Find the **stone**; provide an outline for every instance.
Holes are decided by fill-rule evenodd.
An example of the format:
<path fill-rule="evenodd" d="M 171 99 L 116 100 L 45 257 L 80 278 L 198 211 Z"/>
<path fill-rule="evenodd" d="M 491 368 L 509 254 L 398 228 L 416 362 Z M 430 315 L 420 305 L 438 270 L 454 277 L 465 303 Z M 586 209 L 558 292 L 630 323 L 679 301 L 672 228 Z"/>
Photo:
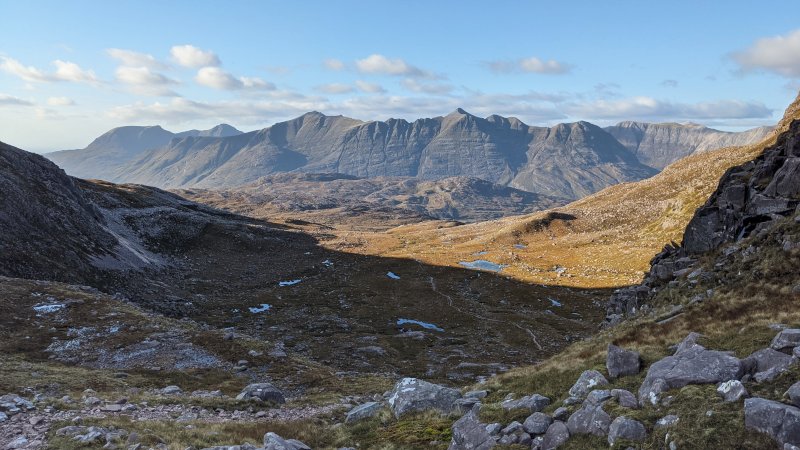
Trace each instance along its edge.
<path fill-rule="evenodd" d="M 635 409 L 639 406 L 635 395 L 627 390 L 621 389 L 612 389 L 610 392 L 612 396 L 617 402 L 622 407 Z"/>
<path fill-rule="evenodd" d="M 800 382 L 796 382 L 788 389 L 784 395 L 792 402 L 795 406 L 800 407 Z"/>
<path fill-rule="evenodd" d="M 618 378 L 624 376 L 638 374 L 641 368 L 641 361 L 639 353 L 635 351 L 625 350 L 613 344 L 609 344 L 607 354 L 606 367 L 610 378 Z"/>
<path fill-rule="evenodd" d="M 373 417 L 379 413 L 382 408 L 382 404 L 378 402 L 369 402 L 356 406 L 347 413 L 345 423 L 351 423 Z"/>
<path fill-rule="evenodd" d="M 502 430 L 502 424 L 498 423 L 494 423 L 486 425 L 486 429 L 489 434 L 494 435 L 499 435 Z"/>
<path fill-rule="evenodd" d="M 794 445 L 800 445 L 800 408 L 761 398 L 754 397 L 745 400 L 745 427 L 768 435 L 782 445 L 788 443 Z"/>
<path fill-rule="evenodd" d="M 742 364 L 745 371 L 752 373 L 754 378 L 757 382 L 770 381 L 786 370 L 797 361 L 791 356 L 771 348 L 766 348 L 757 351 L 742 360 Z"/>
<path fill-rule="evenodd" d="M 554 420 L 561 421 L 565 421 L 568 419 L 569 415 L 569 409 L 565 407 L 559 407 L 554 411 L 552 416 Z"/>
<path fill-rule="evenodd" d="M 165 395 L 181 395 L 183 392 L 180 387 L 173 385 L 164 388 L 159 391 L 160 394 Z"/>
<path fill-rule="evenodd" d="M 466 398 L 470 398 L 481 399 L 485 398 L 488 394 L 488 390 L 478 390 L 474 391 L 470 391 L 465 393 L 464 396 Z"/>
<path fill-rule="evenodd" d="M 551 417 L 541 412 L 535 412 L 526 419 L 523 424 L 524 431 L 532 435 L 544 434 L 546 432 L 553 421 Z"/>
<path fill-rule="evenodd" d="M 609 428 L 608 437 L 609 445 L 613 447 L 618 439 L 623 439 L 638 442 L 645 440 L 647 436 L 646 430 L 643 424 L 636 420 L 623 416 L 618 416 L 611 424 Z"/>
<path fill-rule="evenodd" d="M 445 413 L 451 413 L 454 409 L 454 402 L 462 397 L 459 391 L 455 389 L 442 386 L 414 378 L 405 378 L 396 384 L 389 397 L 388 402 L 390 407 L 397 418 L 407 413 L 428 410 L 433 410 Z"/>
<path fill-rule="evenodd" d="M 29 443 L 28 439 L 24 436 L 19 436 L 14 439 L 6 445 L 6 449 L 11 450 L 20 449 L 26 447 Z"/>
<path fill-rule="evenodd" d="M 264 450 L 312 450 L 308 446 L 299 441 L 292 439 L 285 439 L 273 432 L 267 432 L 264 437 Z"/>
<path fill-rule="evenodd" d="M 609 400 L 613 398 L 613 396 L 610 390 L 592 390 L 586 397 L 584 401 L 584 405 L 596 406 L 600 406 Z"/>
<path fill-rule="evenodd" d="M 91 396 L 84 399 L 84 404 L 88 406 L 94 406 L 98 405 L 102 403 L 102 402 L 103 401 L 96 397 Z"/>
<path fill-rule="evenodd" d="M 740 379 L 743 373 L 741 361 L 737 358 L 727 353 L 718 351 L 708 350 L 697 344 L 685 345 L 683 341 L 675 355 L 666 357 L 652 364 L 649 368 L 645 378 L 639 390 L 639 401 L 642 405 L 648 402 L 652 404 L 658 403 L 660 394 L 670 389 L 676 389 L 692 384 L 706 384 L 717 383 L 735 379 Z"/>
<path fill-rule="evenodd" d="M 552 450 L 557 448 L 566 443 L 570 436 L 569 430 L 566 424 L 560 421 L 555 421 L 548 428 L 541 442 L 541 450 Z"/>
<path fill-rule="evenodd" d="M 570 396 L 579 398 L 583 398 L 593 389 L 598 386 L 603 386 L 609 384 L 606 378 L 599 372 L 595 370 L 587 370 L 582 373 L 574 385 L 570 388 L 569 393 Z"/>
<path fill-rule="evenodd" d="M 487 425 L 479 422 L 476 411 L 470 411 L 452 425 L 452 438 L 448 450 L 485 450 L 493 448 L 498 442 L 498 437 L 487 429 Z"/>
<path fill-rule="evenodd" d="M 238 400 L 256 399 L 267 402 L 272 402 L 282 404 L 286 402 L 283 392 L 281 390 L 269 383 L 255 383 L 247 386 L 243 390 L 236 398 Z"/>
<path fill-rule="evenodd" d="M 8 416 L 5 413 L 1 412 L 0 413 L 0 423 L 2 423 L 8 420 Z"/>
<path fill-rule="evenodd" d="M 532 412 L 539 412 L 551 403 L 549 398 L 536 394 L 523 397 L 517 400 L 506 400 L 501 403 L 504 410 L 522 409 Z"/>
<path fill-rule="evenodd" d="M 677 354 L 690 349 L 696 346 L 700 345 L 697 343 L 702 336 L 698 333 L 694 332 L 690 332 L 676 347 L 675 354 Z"/>
<path fill-rule="evenodd" d="M 454 410 L 463 413 L 470 411 L 476 405 L 480 405 L 480 399 L 476 398 L 463 397 L 458 399 L 454 402 Z"/>
<path fill-rule="evenodd" d="M 17 395 L 11 394 L 0 396 L 0 412 L 4 412 L 8 416 L 12 416 L 18 413 L 30 411 L 36 409 L 34 405 L 29 401 Z"/>
<path fill-rule="evenodd" d="M 520 422 L 516 421 L 513 421 L 507 426 L 501 430 L 500 434 L 504 435 L 515 434 L 520 431 L 523 430 L 523 426 Z"/>
<path fill-rule="evenodd" d="M 675 415 L 667 415 L 656 421 L 655 428 L 661 428 L 670 427 L 678 423 L 679 417 Z"/>
<path fill-rule="evenodd" d="M 770 346 L 773 349 L 778 350 L 791 349 L 800 345 L 800 329 L 783 329 L 774 338 Z"/>
<path fill-rule="evenodd" d="M 607 435 L 611 421 L 610 416 L 603 410 L 601 406 L 584 405 L 569 417 L 567 424 L 570 435 L 585 434 L 590 434 L 598 436 L 603 436 Z"/>
<path fill-rule="evenodd" d="M 741 381 L 737 380 L 730 380 L 720 384 L 716 390 L 719 395 L 722 396 L 724 402 L 735 402 L 748 395 L 748 393 Z"/>
<path fill-rule="evenodd" d="M 795 358 L 800 359 L 800 346 L 798 346 L 794 348 L 792 354 Z"/>

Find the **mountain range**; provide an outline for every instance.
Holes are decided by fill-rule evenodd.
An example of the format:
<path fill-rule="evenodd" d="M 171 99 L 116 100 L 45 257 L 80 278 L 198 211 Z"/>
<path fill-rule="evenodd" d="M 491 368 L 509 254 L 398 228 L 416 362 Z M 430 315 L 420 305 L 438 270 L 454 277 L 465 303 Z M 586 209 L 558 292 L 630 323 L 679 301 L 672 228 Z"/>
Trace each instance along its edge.
<path fill-rule="evenodd" d="M 769 130 L 765 128 L 739 133 L 727 133 L 695 125 L 624 123 L 604 129 L 585 121 L 545 127 L 529 126 L 517 119 L 493 115 L 483 119 L 458 109 L 446 116 L 408 121 L 396 119 L 366 122 L 339 116 L 328 116 L 315 112 L 256 131 L 244 133 L 224 124 L 206 132 L 171 133 L 159 127 L 124 127 L 111 130 L 91 143 L 86 149 L 56 152 L 45 155 L 74 176 L 144 184 L 167 188 L 230 188 L 252 183 L 262 177 L 283 172 L 320 173 L 339 173 L 363 178 L 386 177 L 413 177 L 429 181 L 452 177 L 473 177 L 504 186 L 552 197 L 577 199 L 614 184 L 648 178 L 669 163 L 689 153 L 729 145 L 740 145 L 757 141 Z"/>

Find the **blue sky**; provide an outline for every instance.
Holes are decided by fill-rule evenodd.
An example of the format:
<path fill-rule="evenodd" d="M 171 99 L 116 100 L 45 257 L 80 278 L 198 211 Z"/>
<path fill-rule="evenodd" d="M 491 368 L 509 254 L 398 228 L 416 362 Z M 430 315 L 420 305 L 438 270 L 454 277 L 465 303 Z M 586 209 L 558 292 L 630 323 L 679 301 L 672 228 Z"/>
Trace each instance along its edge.
<path fill-rule="evenodd" d="M 604 126 L 621 120 L 690 121 L 730 130 L 774 123 L 800 88 L 800 18 L 794 1 L 678 1 L 664 2 L 618 1 L 529 2 L 517 1 L 238 1 L 136 1 L 0 1 L 0 131 L 0 140 L 36 152 L 82 147 L 112 127 L 133 124 L 159 124 L 172 131 L 210 127 L 223 121 L 244 130 L 258 129 L 312 110 L 370 120 L 398 117 L 409 119 L 445 115 L 459 106 L 481 117 L 496 113 L 539 125 L 586 119 Z"/>

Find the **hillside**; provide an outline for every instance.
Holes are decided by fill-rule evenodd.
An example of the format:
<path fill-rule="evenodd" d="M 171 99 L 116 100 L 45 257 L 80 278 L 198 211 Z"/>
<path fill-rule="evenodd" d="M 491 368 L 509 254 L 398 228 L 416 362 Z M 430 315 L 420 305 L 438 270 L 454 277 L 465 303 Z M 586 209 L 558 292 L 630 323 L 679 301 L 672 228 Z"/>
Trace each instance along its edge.
<path fill-rule="evenodd" d="M 115 178 L 119 175 L 117 171 L 121 166 L 141 155 L 144 151 L 161 147 L 168 144 L 172 139 L 188 137 L 227 137 L 239 135 L 240 131 L 227 124 L 220 124 L 208 130 L 192 130 L 176 133 L 169 132 L 158 126 L 128 126 L 115 128 L 103 134 L 90 143 L 86 148 L 77 150 L 67 150 L 49 153 L 44 155 L 72 176 L 83 178 L 89 178 L 110 180 Z"/>
<path fill-rule="evenodd" d="M 437 180 L 422 180 L 415 178 L 393 178 L 381 177 L 368 179 L 338 174 L 280 174 L 262 178 L 252 184 L 226 190 L 192 189 L 175 190 L 178 194 L 196 201 L 254 217 L 271 218 L 284 217 L 311 221 L 338 228 L 347 223 L 350 216 L 365 226 L 365 216 L 381 216 L 369 221 L 384 228 L 427 220 L 436 219 L 473 222 L 546 209 L 566 203 L 565 199 L 549 197 L 490 183 L 477 178 L 454 177 Z M 394 219 L 383 214 L 392 214 L 399 219 Z"/>
<path fill-rule="evenodd" d="M 628 121 L 603 128 L 633 153 L 643 163 L 651 167 L 662 169 L 668 165 L 690 154 L 721 148 L 747 145 L 757 143 L 766 137 L 773 131 L 773 127 L 761 127 L 741 132 L 725 132 L 708 128 L 698 124 L 656 123 L 647 123 Z"/>

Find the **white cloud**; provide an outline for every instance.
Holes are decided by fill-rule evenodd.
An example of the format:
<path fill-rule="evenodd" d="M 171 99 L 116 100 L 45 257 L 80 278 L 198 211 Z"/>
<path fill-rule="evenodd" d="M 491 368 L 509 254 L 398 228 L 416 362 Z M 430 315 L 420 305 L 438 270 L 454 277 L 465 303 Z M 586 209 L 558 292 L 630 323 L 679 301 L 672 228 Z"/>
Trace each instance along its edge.
<path fill-rule="evenodd" d="M 178 84 L 178 81 L 167 77 L 165 75 L 152 71 L 147 67 L 133 67 L 121 66 L 116 69 L 116 80 L 128 86 L 132 92 L 143 95 L 162 96 L 178 96 L 175 92 L 168 88 L 168 86 Z"/>
<path fill-rule="evenodd" d="M 32 66 L 26 66 L 14 59 L 6 57 L 1 57 L 0 69 L 18 77 L 25 81 L 32 82 L 52 82 L 59 81 L 82 82 L 93 84 L 100 82 L 92 70 L 85 70 L 73 62 L 58 60 L 52 61 L 56 68 L 55 73 L 46 73 Z"/>
<path fill-rule="evenodd" d="M 182 45 L 178 46 L 173 46 L 170 53 L 174 61 L 180 65 L 185 67 L 196 68 L 211 66 L 219 66 L 221 63 L 218 57 L 214 52 L 202 50 L 191 45 Z"/>
<path fill-rule="evenodd" d="M 33 102 L 17 97 L 5 94 L 0 94 L 0 106 L 33 106 L 34 104 Z"/>
<path fill-rule="evenodd" d="M 203 67 L 197 73 L 195 80 L 198 84 L 215 89 L 224 90 L 240 90 L 244 89 L 261 90 L 275 90 L 274 84 L 265 81 L 259 78 L 243 77 L 238 78 L 218 67 Z"/>
<path fill-rule="evenodd" d="M 365 58 L 356 61 L 356 67 L 360 73 L 390 75 L 397 76 L 420 77 L 430 77 L 429 73 L 409 64 L 401 58 L 396 58 L 392 59 L 380 54 L 373 54 Z"/>
<path fill-rule="evenodd" d="M 732 54 L 732 58 L 737 62 L 742 71 L 765 70 L 787 77 L 800 77 L 800 28 L 785 35 L 759 39 L 746 49 Z"/>
<path fill-rule="evenodd" d="M 383 87 L 378 84 L 372 83 L 367 82 L 362 80 L 356 80 L 355 83 L 357 88 L 363 92 L 372 93 L 384 93 L 387 91 Z"/>
<path fill-rule="evenodd" d="M 315 89 L 321 92 L 329 94 L 342 94 L 349 93 L 354 91 L 353 87 L 347 84 L 339 83 L 331 83 L 318 86 Z"/>
<path fill-rule="evenodd" d="M 708 102 L 690 103 L 676 103 L 658 100 L 650 97 L 639 96 L 614 101 L 598 100 L 593 102 L 565 104 L 564 110 L 572 116 L 587 120 L 602 119 L 641 120 L 661 120 L 665 119 L 674 120 L 706 119 L 710 120 L 729 119 L 762 118 L 771 117 L 773 111 L 760 102 L 749 102 L 738 100 L 724 100 Z"/>
<path fill-rule="evenodd" d="M 428 83 L 420 82 L 412 78 L 408 78 L 401 81 L 401 85 L 406 89 L 413 92 L 430 94 L 435 95 L 441 95 L 449 93 L 453 88 L 451 85 L 439 83 Z"/>
<path fill-rule="evenodd" d="M 323 61 L 323 65 L 328 69 L 330 70 L 339 71 L 343 70 L 345 67 L 344 63 L 340 60 L 332 58 L 330 58 Z"/>
<path fill-rule="evenodd" d="M 59 60 L 53 62 L 56 67 L 55 78 L 62 81 L 83 82 L 94 84 L 99 81 L 92 70 L 85 70 L 76 64 L 71 62 Z"/>
<path fill-rule="evenodd" d="M 75 101 L 67 97 L 51 97 L 47 99 L 47 104 L 51 106 L 71 106 L 75 105 Z"/>
<path fill-rule="evenodd" d="M 128 50 L 113 48 L 106 49 L 106 51 L 109 56 L 118 61 L 124 66 L 135 67 L 144 67 L 152 69 L 165 69 L 166 65 L 160 62 L 154 57 L 148 54 Z"/>
<path fill-rule="evenodd" d="M 557 61 L 552 59 L 548 60 L 542 60 L 536 57 L 529 57 L 513 61 L 507 60 L 490 61 L 485 64 L 492 72 L 499 73 L 507 73 L 522 72 L 557 75 L 569 73 L 573 67 L 572 65 Z"/>

